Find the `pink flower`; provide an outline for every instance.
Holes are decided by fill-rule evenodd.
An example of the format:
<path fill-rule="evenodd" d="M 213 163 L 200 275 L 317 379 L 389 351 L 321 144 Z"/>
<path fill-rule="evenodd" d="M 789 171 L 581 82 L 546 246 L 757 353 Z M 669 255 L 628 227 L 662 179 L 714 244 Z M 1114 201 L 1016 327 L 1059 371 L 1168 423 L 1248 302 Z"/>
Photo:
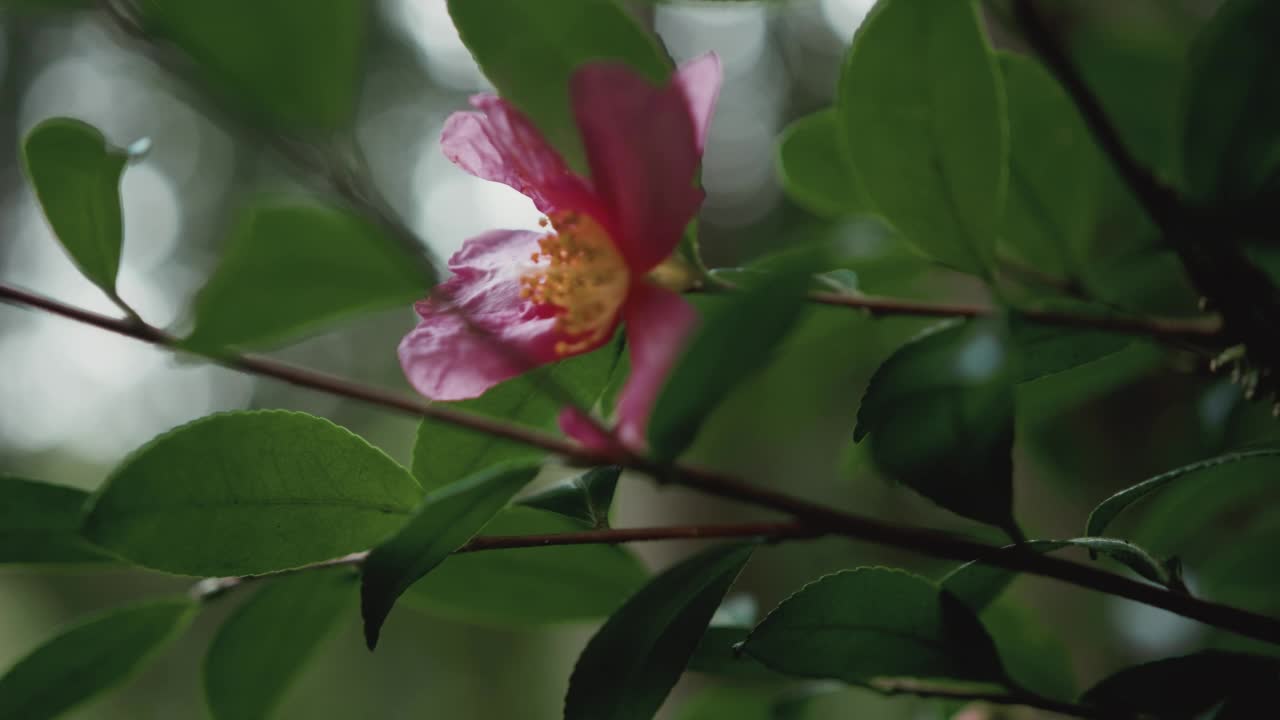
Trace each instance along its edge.
<path fill-rule="evenodd" d="M 472 398 L 529 368 L 592 350 L 609 341 L 619 323 L 625 324 L 632 371 L 618 401 L 618 438 L 629 447 L 641 449 L 648 415 L 665 378 L 698 318 L 684 298 L 647 280 L 645 276 L 672 253 L 704 198 L 695 181 L 706 132 L 722 80 L 719 59 L 711 53 L 680 66 L 669 85 L 657 87 L 622 64 L 594 63 L 577 69 L 570 82 L 571 103 L 587 155 L 591 179 L 576 176 L 524 115 L 497 96 L 480 94 L 471 100 L 478 112 L 456 112 L 445 123 L 441 142 L 445 156 L 472 175 L 506 184 L 528 196 L 545 216 L 545 232 L 493 230 L 468 240 L 447 264 L 454 275 L 416 305 L 421 321 L 399 344 L 400 361 L 410 382 L 422 395 L 438 401 Z M 564 431 L 590 446 L 606 443 L 579 414 L 567 409 L 560 417 Z"/>

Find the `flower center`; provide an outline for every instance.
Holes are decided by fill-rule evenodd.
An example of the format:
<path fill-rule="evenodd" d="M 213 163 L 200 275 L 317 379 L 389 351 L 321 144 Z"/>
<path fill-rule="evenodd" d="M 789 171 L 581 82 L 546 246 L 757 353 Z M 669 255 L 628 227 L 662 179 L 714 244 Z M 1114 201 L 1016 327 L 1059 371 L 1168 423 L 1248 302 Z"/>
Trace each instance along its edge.
<path fill-rule="evenodd" d="M 520 277 L 520 296 L 538 304 L 548 304 L 557 308 L 557 324 L 562 333 L 571 339 L 557 342 L 555 349 L 560 356 L 582 351 L 595 345 L 615 327 L 613 321 L 626 296 L 629 284 L 629 270 L 605 230 L 590 216 L 573 212 L 557 212 L 540 222 L 544 227 L 550 224 L 552 230 L 538 241 L 540 249 L 530 257 L 537 266 Z"/>

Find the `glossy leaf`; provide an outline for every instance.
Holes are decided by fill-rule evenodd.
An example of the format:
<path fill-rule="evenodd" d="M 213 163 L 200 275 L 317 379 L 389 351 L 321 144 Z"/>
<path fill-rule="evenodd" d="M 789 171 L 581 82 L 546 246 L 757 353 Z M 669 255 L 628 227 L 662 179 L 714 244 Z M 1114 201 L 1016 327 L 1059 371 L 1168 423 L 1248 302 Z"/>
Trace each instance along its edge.
<path fill-rule="evenodd" d="M 360 312 L 406 307 L 427 295 L 431 279 L 422 277 L 416 260 L 374 223 L 348 212 L 327 207 L 265 203 L 247 211 L 232 234 L 221 264 L 195 300 L 195 327 L 186 344 L 205 351 L 229 347 L 258 347 L 281 344 Z"/>
<path fill-rule="evenodd" d="M 0 677 L 0 719 L 43 720 L 56 717 L 102 693 L 123 684 L 150 659 L 179 635 L 195 616 L 198 606 L 188 598 L 176 598 L 147 602 L 109 610 L 64 630 L 20 660 Z"/>
<path fill-rule="evenodd" d="M 89 498 L 89 494 L 74 488 L 43 483 L 0 474 L 0 564 L 83 564 L 108 565 L 120 562 L 108 553 L 86 541 L 79 533 L 84 508 Z"/>
<path fill-rule="evenodd" d="M 213 576 L 252 574 L 294 567 L 369 548 L 397 530 L 420 501 L 421 489 L 404 468 L 354 434 L 323 419 L 288 411 L 248 411 L 211 415 L 161 435 L 129 456 L 112 474 L 94 500 L 83 529 L 88 539 L 139 565 L 178 574 Z"/>
<path fill-rule="evenodd" d="M 1223 466 L 1240 462 L 1261 463 L 1270 464 L 1280 457 L 1280 449 L 1272 448 L 1228 453 L 1220 456 L 1190 464 L 1148 479 L 1111 496 L 1094 508 L 1087 519 L 1085 533 L 1090 536 L 1100 535 L 1118 515 L 1135 502 L 1181 479 L 1192 480 Z"/>
<path fill-rule="evenodd" d="M 1207 650 L 1185 656 L 1156 661 L 1128 668 L 1106 678 L 1085 693 L 1082 698 L 1083 702 L 1112 710 L 1150 713 L 1160 717 L 1189 718 L 1206 711 L 1223 700 L 1256 687 L 1275 687 L 1280 680 L 1280 659 L 1214 650 Z"/>
<path fill-rule="evenodd" d="M 777 164 L 780 180 L 789 197 L 806 209 L 820 216 L 833 218 L 865 211 L 865 204 L 861 199 L 866 193 L 859 190 L 857 177 L 843 151 L 840 121 L 835 108 L 828 108 L 798 119 L 786 128 L 779 137 Z"/>
<path fill-rule="evenodd" d="M 496 550 L 452 555 L 406 591 L 399 602 L 434 615 L 471 623 L 503 627 L 524 627 L 604 618 L 614 612 L 649 579 L 649 573 L 637 557 L 624 546 L 595 544 Z M 484 535 L 504 536 L 566 534 L 592 529 L 587 523 L 552 512 L 517 505 L 503 509 L 484 527 Z"/>
<path fill-rule="evenodd" d="M 592 469 L 568 481 L 521 499 L 520 504 L 549 511 L 584 522 L 590 527 L 603 528 L 609 526 L 609 513 L 617 483 L 622 471 L 619 465 Z"/>
<path fill-rule="evenodd" d="M 982 275 L 992 266 L 994 240 L 1000 232 L 1007 178 L 1008 134 L 1003 87 L 994 58 L 981 27 L 975 3 L 965 0 L 882 0 L 867 16 L 855 37 L 839 83 L 837 106 L 852 164 L 869 201 L 923 254 L 955 269 Z"/>
<path fill-rule="evenodd" d="M 366 640 L 370 650 L 376 646 L 382 625 L 397 599 L 409 586 L 432 570 L 488 523 L 539 471 L 539 464 L 516 462 L 494 466 L 467 479 L 439 489 L 429 494 L 407 524 L 393 537 L 374 548 L 363 564 L 361 588 L 361 609 Z"/>
<path fill-rule="evenodd" d="M 593 352 L 559 361 L 504 382 L 492 388 L 479 398 L 446 404 L 453 408 L 543 430 L 554 430 L 562 404 L 552 390 L 555 386 L 562 389 L 582 407 L 591 407 L 602 393 L 619 355 L 617 345 L 612 343 Z M 413 456 L 413 473 L 428 490 L 440 488 L 500 462 L 542 457 L 546 452 L 522 444 L 425 418 L 419 425 Z"/>
<path fill-rule="evenodd" d="M 333 631 L 345 612 L 355 605 L 357 583 L 351 568 L 335 568 L 329 570 L 300 573 L 270 580 L 224 622 L 211 644 L 203 666 L 204 691 L 212 716 L 216 720 L 234 720 L 270 717 L 307 663 Z"/>
<path fill-rule="evenodd" d="M 202 78 L 220 95 L 239 104 L 244 111 L 277 126 L 300 131 L 325 132 L 347 127 L 353 119 L 363 62 L 368 6 L 363 0 L 310 0 L 303 9 L 295 0 L 223 0 L 207 3 L 192 3 L 185 0 L 141 0 L 139 8 L 146 30 L 158 39 L 166 40 L 189 56 Z"/>
<path fill-rule="evenodd" d="M 524 111 L 554 146 L 579 170 L 584 167 L 581 143 L 569 103 L 569 80 L 574 70 L 584 62 L 608 60 L 625 63 L 656 82 L 665 80 L 670 73 L 670 62 L 651 35 L 643 31 L 615 0 L 541 0 L 534 5 L 522 0 L 448 0 L 450 13 L 462 39 L 500 95 Z"/>
<path fill-rule="evenodd" d="M 53 118 L 42 122 L 29 132 L 23 144 L 22 152 L 25 171 L 54 234 L 83 274 L 112 298 L 116 298 L 116 279 L 122 253 L 123 227 L 119 184 L 129 157 L 125 151 L 111 146 L 99 130 L 79 120 L 68 118 Z"/>
<path fill-rule="evenodd" d="M 897 679 L 927 679 L 1002 684 L 1006 678 L 992 640 L 971 610 L 927 580 L 901 571 L 878 568 L 862 568 L 829 575 L 810 584 L 775 608 L 747 637 L 743 650 L 778 672 L 801 677 L 838 679 L 848 683 L 872 686 L 878 681 Z"/>
<path fill-rule="evenodd" d="M 858 412 L 855 442 L 870 434 L 871 456 L 880 470 L 955 513 L 1002 528 L 1016 537 L 1018 533 L 1012 514 L 1012 455 L 1015 364 L 1003 324 L 997 319 L 940 325 L 929 333 L 899 348 L 872 376 Z"/>
<path fill-rule="evenodd" d="M 754 545 L 728 544 L 710 548 L 664 571 L 626 602 L 592 637 L 578 660 L 571 677 L 565 703 L 564 720 L 647 720 L 654 715 L 682 673 L 720 602 L 751 555 Z"/>

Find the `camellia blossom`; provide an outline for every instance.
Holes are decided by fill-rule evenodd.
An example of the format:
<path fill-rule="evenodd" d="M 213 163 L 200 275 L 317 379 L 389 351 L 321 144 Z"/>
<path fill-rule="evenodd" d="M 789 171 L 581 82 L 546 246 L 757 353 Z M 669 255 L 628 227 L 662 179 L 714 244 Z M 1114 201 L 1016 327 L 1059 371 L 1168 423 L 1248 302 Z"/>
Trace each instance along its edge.
<path fill-rule="evenodd" d="M 623 64 L 591 63 L 575 71 L 570 83 L 570 100 L 586 153 L 590 179 L 576 175 L 523 114 L 502 99 L 485 93 L 470 100 L 477 111 L 455 113 L 445 122 L 441 142 L 446 157 L 476 177 L 505 183 L 529 197 L 543 214 L 544 231 L 494 230 L 469 239 L 447 263 L 453 275 L 415 306 L 421 321 L 400 343 L 399 356 L 408 380 L 422 395 L 438 401 L 472 398 L 531 367 L 596 349 L 609 340 L 620 322 L 625 326 L 632 371 L 617 403 L 617 437 L 630 448 L 642 448 L 647 417 L 670 369 L 698 317 L 682 296 L 647 279 L 647 275 L 675 251 L 685 229 L 704 199 L 695 177 L 722 76 L 717 56 L 708 53 L 681 66 L 666 86 L 656 86 Z M 603 442 L 589 422 L 570 409 L 561 414 L 562 429 L 585 444 L 600 446 Z"/>

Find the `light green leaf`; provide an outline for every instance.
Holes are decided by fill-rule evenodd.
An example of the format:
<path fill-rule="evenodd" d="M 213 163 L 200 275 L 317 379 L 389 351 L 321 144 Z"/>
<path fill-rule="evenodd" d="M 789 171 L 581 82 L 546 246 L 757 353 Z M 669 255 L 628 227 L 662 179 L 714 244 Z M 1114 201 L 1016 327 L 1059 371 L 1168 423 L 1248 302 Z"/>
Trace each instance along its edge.
<path fill-rule="evenodd" d="M 363 564 L 361 588 L 361 609 L 366 640 L 371 650 L 376 646 L 382 625 L 400 595 L 416 581 L 436 567 L 474 535 L 522 488 L 539 472 L 539 465 L 526 462 L 514 462 L 497 465 L 462 481 L 448 485 L 429 494 L 407 524 L 394 536 L 373 549 Z"/>
<path fill-rule="evenodd" d="M 428 293 L 431 279 L 422 277 L 417 260 L 373 223 L 349 212 L 320 206 L 263 203 L 246 211 L 231 237 L 221 264 L 195 300 L 195 328 L 185 344 L 201 350 L 276 345 L 299 337 L 335 321 L 362 312 L 408 306 Z"/>
<path fill-rule="evenodd" d="M 789 197 L 806 209 L 820 216 L 834 218 L 866 211 L 865 192 L 858 187 L 859 180 L 843 150 L 844 141 L 838 115 L 834 108 L 828 108 L 798 119 L 784 129 L 778 140 L 777 167 L 781 182 Z"/>
<path fill-rule="evenodd" d="M 119 183 L 129 157 L 125 151 L 111 146 L 99 130 L 81 121 L 69 118 L 52 118 L 42 122 L 29 132 L 23 144 L 23 159 L 25 171 L 54 234 L 83 274 L 116 301 L 116 278 L 121 258 L 123 231 Z"/>
<path fill-rule="evenodd" d="M 497 550 L 452 555 L 406 591 L 399 602 L 432 614 L 478 624 L 505 627 L 524 627 L 603 618 L 614 612 L 649 579 L 649 573 L 635 555 L 623 546 L 594 544 Z M 501 510 L 484 529 L 485 535 L 508 536 L 575 533 L 591 529 L 585 522 L 551 512 L 518 505 Z"/>
<path fill-rule="evenodd" d="M 846 59 L 839 85 L 837 107 L 852 165 L 871 205 L 880 211 L 914 247 L 930 258 L 959 270 L 984 276 L 992 268 L 995 239 L 1001 230 L 1009 149 L 1004 90 L 990 46 L 983 34 L 975 4 L 968 0 L 881 0 L 863 22 Z"/>
<path fill-rule="evenodd" d="M 500 94 L 527 114 L 550 142 L 579 170 L 585 167 L 583 151 L 570 106 L 569 81 L 574 70 L 587 61 L 609 60 L 626 63 L 655 82 L 666 80 L 670 73 L 670 62 L 653 37 L 643 31 L 615 0 L 540 0 L 535 5 L 523 0 L 448 0 L 450 13 L 464 43 Z"/>
<path fill-rule="evenodd" d="M 609 526 L 609 513 L 617 483 L 622 471 L 620 465 L 592 469 L 568 481 L 521 499 L 520 504 L 549 511 L 584 522 L 590 527 L 604 528 Z"/>
<path fill-rule="evenodd" d="M 212 576 L 252 574 L 294 567 L 369 548 L 397 530 L 421 500 L 421 489 L 404 468 L 354 434 L 323 419 L 288 411 L 249 411 L 211 415 L 161 435 L 129 456 L 112 474 L 94 500 L 83 529 L 88 539 L 142 566 L 180 574 Z"/>
<path fill-rule="evenodd" d="M 80 490 L 0 474 L 0 564 L 75 564 L 112 565 L 120 561 L 85 540 L 79 533 L 84 508 L 90 495 Z"/>
<path fill-rule="evenodd" d="M 1257 687 L 1274 687 L 1280 672 L 1280 660 L 1275 658 L 1206 649 L 1190 655 L 1152 662 L 1127 668 L 1104 679 L 1084 694 L 1081 700 L 1113 712 L 1148 713 L 1158 717 L 1183 718 L 1194 717 L 1233 695 L 1243 694 Z"/>
<path fill-rule="evenodd" d="M 198 606 L 187 597 L 147 602 L 110 610 L 92 617 L 65 630 L 20 660 L 0 677 L 0 718 L 19 720 L 44 720 L 56 717 L 101 693 L 123 684 L 150 659 L 179 635 L 195 616 Z"/>
<path fill-rule="evenodd" d="M 754 545 L 728 544 L 710 548 L 662 572 L 624 604 L 593 636 L 578 660 L 570 680 L 564 715 L 565 720 L 648 720 L 653 717 L 684 670 L 719 603 L 751 555 Z"/>
<path fill-rule="evenodd" d="M 349 567 L 295 574 L 270 580 L 226 620 L 214 638 L 204 662 L 203 677 L 205 696 L 215 720 L 235 720 L 270 717 L 297 676 L 335 628 L 343 613 L 353 606 L 356 598 L 356 577 Z"/>

